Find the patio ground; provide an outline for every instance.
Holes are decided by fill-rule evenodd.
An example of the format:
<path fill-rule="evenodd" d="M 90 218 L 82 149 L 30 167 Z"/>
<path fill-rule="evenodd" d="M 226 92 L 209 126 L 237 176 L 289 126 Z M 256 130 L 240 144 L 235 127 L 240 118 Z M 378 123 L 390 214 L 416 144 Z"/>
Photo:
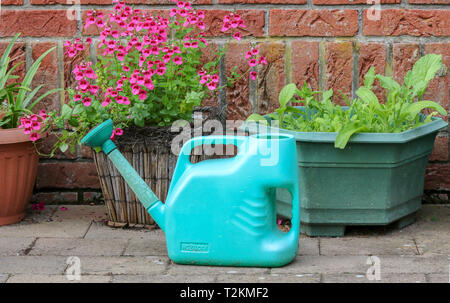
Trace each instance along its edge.
<path fill-rule="evenodd" d="M 161 230 L 140 230 L 111 228 L 103 224 L 105 217 L 105 206 L 75 206 L 69 205 L 65 211 L 61 210 L 61 206 L 49 206 L 40 213 L 30 211 L 25 220 L 18 224 L 0 227 L 0 283 L 27 282 L 68 282 L 66 275 L 68 257 L 75 256 L 81 260 L 81 282 L 283 282 L 370 282 L 365 275 L 371 265 L 366 264 L 369 256 L 377 256 L 380 261 L 381 282 L 449 282 L 450 256 L 450 205 L 424 205 L 418 216 L 417 222 L 401 230 L 389 227 L 351 228 L 343 238 L 310 238 L 303 235 L 300 240 L 299 254 L 293 263 L 281 268 L 246 268 L 187 266 L 174 264 L 168 259 L 164 235 Z"/>

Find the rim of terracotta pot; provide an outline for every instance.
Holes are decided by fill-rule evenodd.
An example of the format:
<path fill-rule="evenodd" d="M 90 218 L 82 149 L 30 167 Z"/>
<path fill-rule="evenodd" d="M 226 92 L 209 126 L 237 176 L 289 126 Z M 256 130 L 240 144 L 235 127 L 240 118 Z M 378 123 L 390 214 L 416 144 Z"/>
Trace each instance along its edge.
<path fill-rule="evenodd" d="M 24 132 L 23 128 L 14 128 L 10 129 L 0 129 L 0 144 L 10 144 L 27 142 L 31 142 L 29 135 L 24 134 Z"/>

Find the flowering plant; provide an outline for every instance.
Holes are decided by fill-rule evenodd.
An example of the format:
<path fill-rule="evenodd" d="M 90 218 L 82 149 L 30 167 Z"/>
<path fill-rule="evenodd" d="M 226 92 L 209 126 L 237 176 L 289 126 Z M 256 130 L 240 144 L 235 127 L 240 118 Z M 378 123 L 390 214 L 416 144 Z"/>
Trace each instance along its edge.
<path fill-rule="evenodd" d="M 24 133 L 30 136 L 30 141 L 36 141 L 40 137 L 39 132 L 44 129 L 44 125 L 48 120 L 48 116 L 44 110 L 40 110 L 39 114 L 34 114 L 33 111 L 38 103 L 46 97 L 60 90 L 54 89 L 48 91 L 37 97 L 38 93 L 44 85 L 40 85 L 31 90 L 33 79 L 43 60 L 50 52 L 54 51 L 55 47 L 48 50 L 38 58 L 28 70 L 21 83 L 16 82 L 17 77 L 12 74 L 24 61 L 16 63 L 12 68 L 9 68 L 10 63 L 18 58 L 9 58 L 13 45 L 21 34 L 16 34 L 10 42 L 0 60 L 0 128 L 6 129 L 15 128 L 24 128 Z"/>
<path fill-rule="evenodd" d="M 226 45 L 215 50 L 215 58 L 204 64 L 202 60 L 202 50 L 208 46 L 208 42 L 203 31 L 206 27 L 205 20 L 205 11 L 194 9 L 190 2 L 176 1 L 176 7 L 171 9 L 168 17 L 149 13 L 139 9 L 134 9 L 120 1 L 114 0 L 113 12 L 106 15 L 99 11 L 88 11 L 84 28 L 96 27 L 99 32 L 99 53 L 97 63 L 83 62 L 77 65 L 73 71 L 76 82 L 75 87 L 68 90 L 70 101 L 62 107 L 60 115 L 53 113 L 52 118 L 58 128 L 63 129 L 67 124 L 71 126 L 71 131 L 63 131 L 56 146 L 64 151 L 69 147 L 74 148 L 92 127 L 108 119 L 112 119 L 116 128 L 112 138 L 122 134 L 122 129 L 134 124 L 141 127 L 148 125 L 166 126 L 179 119 L 191 120 L 193 108 L 200 105 L 203 99 L 215 94 L 219 89 L 243 76 L 234 72 L 221 84 L 218 70 L 220 61 L 226 51 Z M 245 23 L 239 14 L 230 12 L 223 20 L 222 32 L 230 32 L 234 39 L 242 40 L 240 29 L 245 28 Z M 73 57 L 93 43 L 92 38 L 87 38 L 84 43 L 80 38 L 65 42 L 65 52 L 69 57 Z M 256 79 L 256 72 L 250 70 L 254 65 L 267 63 L 265 58 L 259 55 L 258 49 L 254 48 L 247 55 L 251 79 Z"/>

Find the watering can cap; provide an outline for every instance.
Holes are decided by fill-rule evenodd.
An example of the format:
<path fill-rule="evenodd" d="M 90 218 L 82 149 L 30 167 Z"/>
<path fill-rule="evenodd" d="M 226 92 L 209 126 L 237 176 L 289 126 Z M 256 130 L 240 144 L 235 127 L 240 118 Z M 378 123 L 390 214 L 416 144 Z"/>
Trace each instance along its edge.
<path fill-rule="evenodd" d="M 102 147 L 104 143 L 108 141 L 110 139 L 113 132 L 113 120 L 109 119 L 93 129 L 81 140 L 81 143 L 92 148 L 98 147 Z"/>

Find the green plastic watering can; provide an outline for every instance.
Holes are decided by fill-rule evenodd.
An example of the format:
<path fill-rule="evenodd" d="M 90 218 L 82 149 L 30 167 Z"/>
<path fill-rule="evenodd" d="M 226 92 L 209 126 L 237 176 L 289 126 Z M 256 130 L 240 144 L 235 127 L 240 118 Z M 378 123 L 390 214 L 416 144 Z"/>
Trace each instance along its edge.
<path fill-rule="evenodd" d="M 120 152 L 110 139 L 113 129 L 112 121 L 108 120 L 94 129 L 83 138 L 82 144 L 92 147 L 101 147 L 153 218 L 165 233 L 169 257 L 176 263 L 185 264 L 233 266 L 276 267 L 285 265 L 294 259 L 298 251 L 300 217 L 297 160 L 295 139 L 289 135 L 221 136 L 196 137 L 185 143 L 180 153 L 165 204 L 160 201 Z M 190 163 L 190 152 L 195 146 L 211 144 L 235 145 L 238 149 L 237 154 L 232 158 L 206 160 L 195 164 Z M 276 188 L 285 188 L 290 192 L 292 199 L 292 225 L 289 232 L 281 232 L 276 225 Z"/>

